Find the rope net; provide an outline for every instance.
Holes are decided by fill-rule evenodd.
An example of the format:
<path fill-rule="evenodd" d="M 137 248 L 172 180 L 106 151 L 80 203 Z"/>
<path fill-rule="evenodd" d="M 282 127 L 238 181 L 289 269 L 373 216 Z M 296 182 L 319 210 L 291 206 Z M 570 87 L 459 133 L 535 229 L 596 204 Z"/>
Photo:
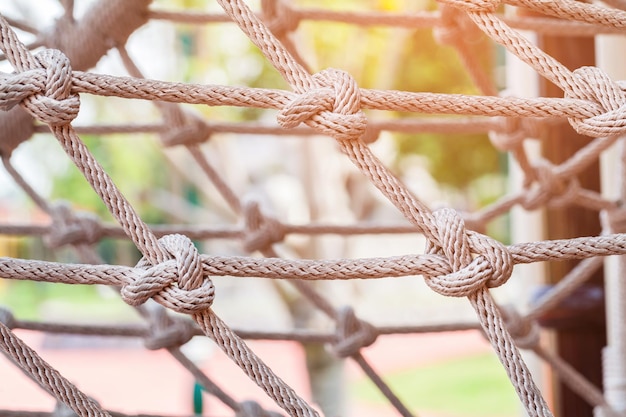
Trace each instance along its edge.
<path fill-rule="evenodd" d="M 9 17 L 0 17 L 0 47 L 13 72 L 0 74 L 1 139 L 0 152 L 6 171 L 50 220 L 49 225 L 0 223 L 0 234 L 43 236 L 50 248 L 72 247 L 83 263 L 71 264 L 1 257 L 0 275 L 3 279 L 90 285 L 101 284 L 116 287 L 122 300 L 139 311 L 148 326 L 90 326 L 22 321 L 6 309 L 0 310 L 0 349 L 49 393 L 80 416 L 112 416 L 42 359 L 39 354 L 13 333 L 13 329 L 142 337 L 149 349 L 166 349 L 209 392 L 240 416 L 267 415 L 257 404 L 232 398 L 181 352 L 180 347 L 197 335 L 207 335 L 291 417 L 316 416 L 320 413 L 282 380 L 244 343 L 244 337 L 312 341 L 328 344 L 338 357 L 354 359 L 403 417 L 413 416 L 360 353 L 382 334 L 481 328 L 498 356 L 528 416 L 552 416 L 519 350 L 533 351 L 567 385 L 603 415 L 620 415 L 625 407 L 609 396 L 610 385 L 603 392 L 541 343 L 537 318 L 554 308 L 599 269 L 605 256 L 626 254 L 626 235 L 621 233 L 624 215 L 621 200 L 583 187 L 577 177 L 607 149 L 615 149 L 626 128 L 626 82 L 613 79 L 596 66 L 570 70 L 522 35 L 520 31 L 570 35 L 624 34 L 626 15 L 624 0 L 589 3 L 561 0 L 556 3 L 532 0 L 440 0 L 436 11 L 406 13 L 356 12 L 304 8 L 279 0 L 264 0 L 256 13 L 242 0 L 217 0 L 224 13 L 163 10 L 147 0 L 105 0 L 93 3 L 80 19 L 74 19 L 73 1 L 64 1 L 65 13 L 51 32 L 41 32 Z M 407 225 L 338 224 L 290 224 L 266 213 L 257 202 L 241 198 L 199 146 L 220 133 L 331 137 L 344 155 L 408 221 Z M 325 20 L 364 26 L 375 25 L 433 29 L 439 42 L 454 47 L 481 95 L 444 94 L 360 88 L 349 73 L 334 68 L 311 73 L 292 36 L 302 22 Z M 488 132 L 494 147 L 509 154 L 522 174 L 521 187 L 476 212 L 461 212 L 448 207 L 432 210 L 375 155 L 370 146 L 384 132 Z M 185 148 L 239 220 L 238 225 L 147 225 L 78 136 L 82 134 L 147 133 L 160 134 L 162 146 Z M 151 19 L 196 25 L 232 22 L 254 43 L 291 89 L 286 90 L 158 81 L 144 78 L 124 47 L 130 35 Z M 478 321 L 430 326 L 378 327 L 359 318 L 352 308 L 336 308 L 311 281 L 391 278 L 421 275 L 430 289 L 444 296 L 468 298 Z M 286 281 L 336 324 L 334 333 L 296 331 L 279 334 L 235 332 L 211 309 L 215 294 L 212 276 L 269 278 Z M 71 205 L 48 202 L 12 166 L 11 153 L 34 134 L 50 131 L 107 207 L 117 224 L 103 222 L 95 215 L 72 210 Z M 599 214 L 604 232 L 596 236 L 505 245 L 482 232 L 487 224 L 518 206 L 526 210 L 577 205 Z M 347 259 L 294 259 L 282 257 L 279 245 L 289 235 L 353 235 L 419 233 L 427 240 L 424 253 L 387 257 Z M 524 98 L 500 95 L 491 77 L 475 59 L 467 33 L 481 32 L 563 91 L 564 98 Z M 490 289 L 507 284 L 515 265 L 553 260 L 582 260 L 567 276 L 523 313 L 495 302 Z M 162 116 L 162 124 L 73 126 L 81 106 L 80 94 L 153 101 Z M 567 120 L 576 132 L 590 138 L 572 157 L 556 165 L 527 151 L 524 140 L 537 137 L 544 127 Z M 274 110 L 277 124 L 212 122 L 178 103 Z M 110 237 L 130 239 L 143 256 L 136 266 L 104 264 L 93 246 Z M 237 239 L 245 251 L 259 256 L 224 256 L 199 252 L 192 240 Z M 89 71 L 109 49 L 117 49 L 129 76 L 113 76 Z M 462 116 L 458 117 L 391 119 L 376 111 Z M 608 365 L 614 385 L 624 385 L 620 365 Z M 36 41 L 26 46 L 13 29 L 36 34 Z M 613 357 L 624 357 L 624 344 L 616 343 Z"/>

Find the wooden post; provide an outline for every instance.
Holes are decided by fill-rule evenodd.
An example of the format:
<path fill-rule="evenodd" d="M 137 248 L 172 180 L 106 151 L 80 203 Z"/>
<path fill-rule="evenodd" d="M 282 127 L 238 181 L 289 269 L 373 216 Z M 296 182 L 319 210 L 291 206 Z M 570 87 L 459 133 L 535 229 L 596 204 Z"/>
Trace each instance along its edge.
<path fill-rule="evenodd" d="M 602 271 L 598 271 L 589 283 L 563 303 L 557 310 L 542 320 L 543 324 L 554 328 L 557 353 L 578 370 L 595 385 L 602 387 L 602 374 L 601 353 L 606 341 L 604 314 Z M 601 229 L 598 212 L 576 207 L 568 207 L 560 209 L 546 209 L 546 239 L 556 239 L 598 235 Z M 594 65 L 594 37 L 577 37 L 539 36 L 538 41 L 539 46 L 570 69 L 575 69 L 581 66 Z M 543 156 L 555 165 L 564 161 L 579 149 L 587 144 L 591 138 L 576 134 L 567 123 L 549 127 L 542 138 Z M 562 384 L 558 383 L 555 388 L 556 398 L 555 402 L 557 415 L 571 417 L 593 417 L 593 408 Z M 595 163 L 577 177 L 582 188 L 600 191 L 599 163 Z M 547 283 L 556 283 L 570 270 L 576 265 L 577 261 L 552 262 L 547 265 Z M 562 97 L 564 92 L 543 78 L 540 82 L 540 92 L 542 96 Z"/>

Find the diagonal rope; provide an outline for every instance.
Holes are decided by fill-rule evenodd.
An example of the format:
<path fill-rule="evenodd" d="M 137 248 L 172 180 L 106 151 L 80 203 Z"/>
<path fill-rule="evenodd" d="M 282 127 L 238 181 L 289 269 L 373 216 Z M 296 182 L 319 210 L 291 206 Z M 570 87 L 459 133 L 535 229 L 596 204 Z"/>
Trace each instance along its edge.
<path fill-rule="evenodd" d="M 127 303 L 140 303 L 151 297 L 174 310 L 190 314 L 227 354 L 292 415 L 316 415 L 314 411 L 264 365 L 210 309 L 213 293 L 210 275 L 259 276 L 288 279 L 344 279 L 423 274 L 431 288 L 445 295 L 467 296 L 530 415 L 550 415 L 487 288 L 506 282 L 513 264 L 553 259 L 591 259 L 581 263 L 571 276 L 528 314 L 527 319 L 541 314 L 578 285 L 602 262 L 590 257 L 625 253 L 624 234 L 548 242 L 533 242 L 505 247 L 475 232 L 466 231 L 461 218 L 452 212 L 432 212 L 393 175 L 359 138 L 381 130 L 380 126 L 366 119 L 360 110 L 366 108 L 435 113 L 441 112 L 509 116 L 565 116 L 580 133 L 599 137 L 556 168 L 544 163 L 530 167 L 519 141 L 509 149 L 522 164 L 528 183 L 536 183 L 539 189 L 505 198 L 466 219 L 480 226 L 518 204 L 529 209 L 552 204 L 576 204 L 596 210 L 619 211 L 619 205 L 590 191 L 578 189 L 572 177 L 614 143 L 624 128 L 625 87 L 594 68 L 570 71 L 513 30 L 515 20 L 503 18 L 494 13 L 498 2 L 486 0 L 446 0 L 455 11 L 451 24 L 448 15 L 412 16 L 411 24 L 452 25 L 466 15 L 486 33 L 565 91 L 566 99 L 525 99 L 444 95 L 359 89 L 349 75 L 332 69 L 311 76 L 296 57 L 279 40 L 290 30 L 270 6 L 266 25 L 242 2 L 221 0 L 226 13 L 240 26 L 293 88 L 295 94 L 285 91 L 169 83 L 72 72 L 63 56 L 50 50 L 33 56 L 0 17 L 0 37 L 6 57 L 19 73 L 5 77 L 7 88 L 0 92 L 0 105 L 8 109 L 18 103 L 47 125 L 145 257 L 136 268 L 69 266 L 5 259 L 0 260 L 1 275 L 7 278 L 80 283 L 122 284 Z M 263 260 L 203 257 L 183 237 L 169 236 L 157 241 L 157 234 L 143 222 L 77 136 L 70 123 L 79 109 L 78 92 L 169 101 L 279 109 L 278 123 L 294 131 L 301 122 L 316 131 L 335 137 L 343 151 L 412 224 L 411 231 L 420 231 L 429 239 L 430 252 L 425 255 L 366 260 L 306 261 L 270 259 Z M 550 14 L 580 21 L 599 26 L 623 27 L 623 11 L 566 0 L 551 4 L 520 0 L 510 0 L 508 4 L 523 5 Z M 252 241 L 246 241 L 249 230 L 224 231 L 221 235 L 241 239 L 250 250 L 272 244 L 272 228 L 278 228 L 281 240 L 285 233 L 314 232 L 314 228 L 286 226 L 272 219 L 262 219 L 272 227 L 260 228 Z M 45 211 L 47 205 L 11 167 L 8 157 L 14 146 L 4 144 L 3 160 L 9 172 Z M 219 189 L 221 179 L 195 145 L 187 145 L 193 157 Z M 491 91 L 485 76 L 474 68 L 471 58 L 460 46 L 460 52 L 484 93 Z M 220 190 L 236 213 L 243 210 L 238 198 L 223 180 Z M 297 27 L 298 21 L 315 15 L 315 11 L 299 10 L 281 5 Z M 323 297 L 310 293 L 320 307 L 334 318 L 338 314 Z M 567 378 L 571 374 L 556 358 L 547 360 Z M 592 405 L 607 406 L 595 390 L 589 396 Z M 317 19 L 343 19 L 340 14 L 317 12 Z M 66 1 L 66 20 L 72 20 L 73 1 Z M 377 16 L 360 15 L 360 24 L 367 24 Z M 160 133 L 167 131 L 167 123 L 151 130 Z M 193 144 L 207 139 L 202 135 L 188 140 Z M 335 233 L 339 228 L 321 228 L 317 231 Z M 174 144 L 187 141 L 176 137 L 165 144 Z M 151 12 L 151 17 L 168 18 L 164 13 Z M 356 233 L 358 228 L 342 229 L 347 233 Z M 578 382 L 580 391 L 590 387 Z M 225 21 L 219 15 L 210 21 Z M 92 238 L 99 240 L 106 232 Z"/>
<path fill-rule="evenodd" d="M 49 109 L 38 102 L 33 102 L 39 97 L 26 101 L 21 104 L 38 117 L 48 122 L 52 131 L 68 154 L 113 215 L 118 221 L 150 263 L 159 265 L 171 256 L 161 245 L 130 204 L 119 191 L 111 179 L 105 172 L 76 134 L 70 124 L 75 114 L 68 119 L 54 112 L 48 113 Z M 195 313 L 193 317 L 208 335 L 212 337 L 225 352 L 260 386 L 283 408 L 294 416 L 317 416 L 316 412 L 289 387 L 247 347 L 245 343 L 237 336 L 207 307 L 203 307 L 204 313 Z M 0 44 L 10 63 L 20 72 L 38 68 L 43 64 L 36 60 L 19 40 L 4 18 L 0 15 Z M 51 74 L 52 80 L 50 96 L 54 100 L 68 100 L 71 86 L 69 83 L 71 71 L 68 62 L 52 62 L 53 70 L 62 72 Z M 196 280 L 179 283 L 184 290 L 190 290 L 199 284 Z M 58 54 L 52 52 L 46 54 L 46 58 L 62 61 Z M 78 107 L 77 97 L 68 105 Z M 72 107 L 62 106 L 62 110 L 71 111 Z"/>
<path fill-rule="evenodd" d="M 19 338 L 0 320 L 0 349 L 43 388 L 56 398 L 61 401 L 81 416 L 110 417 L 109 413 L 103 410 L 91 399 L 83 393 L 49 364 L 42 359 L 37 353 Z"/>

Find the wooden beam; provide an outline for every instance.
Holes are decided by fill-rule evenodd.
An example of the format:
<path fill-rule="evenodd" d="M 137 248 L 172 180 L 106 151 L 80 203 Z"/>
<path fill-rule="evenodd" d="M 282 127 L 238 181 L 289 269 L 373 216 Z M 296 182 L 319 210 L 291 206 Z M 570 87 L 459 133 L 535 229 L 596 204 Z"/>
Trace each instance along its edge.
<path fill-rule="evenodd" d="M 606 335 L 604 319 L 603 286 L 602 271 L 598 271 L 587 286 L 583 287 L 562 304 L 558 310 L 544 319 L 544 323 L 555 327 L 556 348 L 559 355 L 578 370 L 593 383 L 602 387 L 602 366 L 601 361 L 602 349 L 606 343 Z M 601 230 L 598 212 L 576 207 L 546 209 L 546 239 L 556 239 L 598 235 Z M 578 37 L 540 36 L 538 40 L 539 46 L 570 69 L 574 69 L 587 65 L 594 65 L 594 37 Z M 542 138 L 542 155 L 555 165 L 564 161 L 592 139 L 578 134 L 566 123 L 558 125 L 549 127 Z M 562 384 L 558 383 L 556 387 L 556 415 L 571 417 L 593 417 L 593 408 Z M 582 188 L 600 191 L 599 163 L 594 163 L 577 177 Z M 576 265 L 575 261 L 547 263 L 547 278 L 549 283 L 556 283 Z M 563 97 L 563 91 L 543 78 L 540 82 L 540 95 L 550 97 Z"/>

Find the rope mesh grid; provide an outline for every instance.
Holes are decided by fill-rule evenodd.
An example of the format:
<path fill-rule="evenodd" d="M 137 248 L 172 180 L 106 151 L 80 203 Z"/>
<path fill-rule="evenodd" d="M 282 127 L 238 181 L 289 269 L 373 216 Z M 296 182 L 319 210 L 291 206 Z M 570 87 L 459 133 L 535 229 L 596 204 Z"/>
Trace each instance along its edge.
<path fill-rule="evenodd" d="M 166 349 L 207 390 L 239 415 L 268 413 L 254 405 L 231 398 L 178 349 L 196 335 L 207 335 L 290 416 L 320 415 L 251 350 L 242 338 L 268 338 L 329 343 L 338 357 L 351 357 L 404 417 L 412 415 L 360 353 L 384 334 L 481 328 L 497 355 L 529 416 L 552 416 L 518 349 L 532 350 L 585 400 L 606 414 L 619 415 L 597 387 L 541 345 L 536 319 L 564 299 L 601 266 L 602 256 L 626 254 L 626 234 L 619 234 L 623 202 L 607 199 L 594 191 L 582 189 L 575 177 L 626 133 L 626 82 L 612 79 L 599 68 L 586 67 L 571 71 L 519 34 L 518 28 L 549 34 L 570 30 L 578 34 L 625 34 L 626 12 L 618 1 L 607 6 L 564 0 L 553 2 L 511 0 L 504 3 L 557 18 L 502 15 L 500 2 L 485 0 L 441 0 L 439 11 L 401 14 L 370 12 L 353 13 L 300 8 L 279 0 L 262 1 L 262 13 L 255 13 L 241 0 L 218 0 L 222 15 L 160 10 L 146 1 L 99 1 L 75 24 L 72 1 L 64 1 L 65 13 L 48 36 L 21 22 L 0 16 L 0 48 L 15 72 L 0 75 L 0 106 L 8 116 L 0 119 L 4 132 L 0 145 L 3 163 L 10 176 L 52 221 L 50 225 L 0 224 L 1 234 L 44 236 L 49 247 L 72 246 L 84 264 L 68 264 L 8 258 L 0 258 L 0 278 L 72 284 L 102 284 L 118 287 L 121 298 L 145 317 L 148 327 L 89 326 L 21 321 L 5 309 L 0 310 L 0 349 L 39 384 L 78 415 L 111 415 L 54 369 L 11 331 L 19 328 L 66 333 L 115 335 L 144 338 L 149 349 Z M 340 150 L 410 223 L 406 226 L 308 224 L 296 226 L 264 214 L 257 203 L 242 200 L 199 147 L 217 133 L 324 136 L 334 137 Z M 328 69 L 312 74 L 289 36 L 304 20 L 345 22 L 356 25 L 390 25 L 411 28 L 432 27 L 439 41 L 454 47 L 482 96 L 362 89 L 347 71 Z M 513 155 L 524 175 L 523 190 L 506 196 L 475 213 L 461 213 L 446 207 L 433 211 L 384 165 L 368 146 L 382 131 L 455 133 L 468 131 L 489 133 L 494 146 Z M 164 146 L 184 147 L 241 222 L 240 226 L 147 225 L 81 140 L 79 134 L 140 133 L 159 133 Z M 129 35 L 150 19 L 195 24 L 233 22 L 259 49 L 293 91 L 203 84 L 187 84 L 144 79 L 124 47 Z M 307 281 L 371 279 L 421 275 L 432 290 L 447 297 L 466 297 L 476 312 L 477 323 L 453 323 L 437 326 L 377 327 L 357 317 L 351 308 L 337 309 Z M 297 331 L 286 333 L 234 331 L 213 312 L 214 276 L 255 277 L 290 280 L 298 291 L 336 324 L 335 333 Z M 47 203 L 11 165 L 11 152 L 34 133 L 49 130 L 104 203 L 118 225 L 104 224 L 92 215 L 73 211 L 68 205 Z M 476 231 L 517 205 L 525 209 L 576 205 L 600 212 L 605 232 L 600 236 L 507 245 Z M 426 253 L 383 258 L 322 260 L 281 258 L 275 244 L 292 234 L 346 234 L 419 233 L 426 239 Z M 480 30 L 564 91 L 564 98 L 521 98 L 501 96 L 468 49 L 464 29 Z M 489 290 L 507 283 L 516 264 L 565 259 L 583 259 L 561 282 L 524 314 L 496 304 Z M 73 126 L 80 107 L 79 93 L 154 101 L 164 122 L 138 125 Z M 529 157 L 522 144 L 542 126 L 565 118 L 578 133 L 591 137 L 588 144 L 559 166 Z M 277 109 L 277 125 L 255 123 L 216 123 L 199 117 L 176 103 Z M 144 257 L 135 267 L 103 264 L 92 246 L 107 237 L 128 237 Z M 199 253 L 190 239 L 238 239 L 246 251 L 261 253 L 265 258 L 217 256 Z M 466 117 L 400 121 L 365 117 L 364 109 L 439 114 L 458 114 Z M 123 77 L 86 72 L 111 48 L 116 48 L 129 76 Z M 68 39 L 96 24 L 99 37 L 77 45 Z M 26 47 L 11 27 L 36 34 L 37 41 Z M 190 316 L 184 319 L 167 313 L 167 309 Z M 45 47 L 34 55 L 28 48 L 41 45 Z"/>

